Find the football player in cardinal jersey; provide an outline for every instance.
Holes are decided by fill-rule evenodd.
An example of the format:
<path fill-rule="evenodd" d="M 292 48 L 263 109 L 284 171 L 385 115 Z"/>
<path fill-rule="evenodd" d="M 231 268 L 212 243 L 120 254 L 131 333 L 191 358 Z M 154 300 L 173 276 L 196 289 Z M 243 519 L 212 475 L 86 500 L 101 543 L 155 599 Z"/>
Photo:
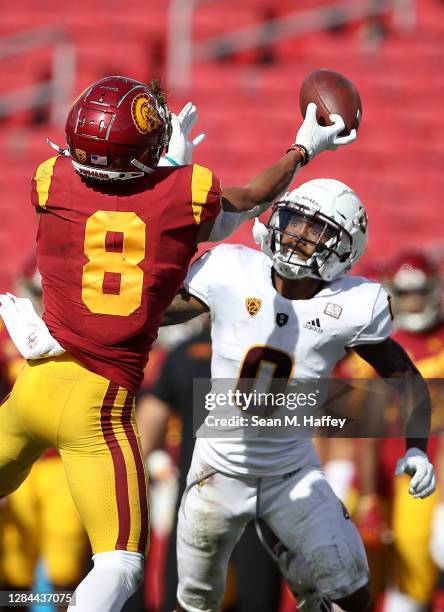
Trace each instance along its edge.
<path fill-rule="evenodd" d="M 432 494 L 435 484 L 434 470 L 426 455 L 431 401 L 425 383 L 400 345 L 391 338 L 392 322 L 387 295 L 381 285 L 361 277 L 346 275 L 365 250 L 367 239 L 367 216 L 358 196 L 346 185 L 333 179 L 318 179 L 305 183 L 275 203 L 268 226 L 257 223 L 254 232 L 262 252 L 241 246 L 221 245 L 203 255 L 190 267 L 182 292 L 178 294 L 164 316 L 164 325 L 186 320 L 208 311 L 212 321 L 212 389 L 229 378 L 235 387 L 240 379 L 278 378 L 297 384 L 297 380 L 327 378 L 347 350 L 354 350 L 386 378 L 399 377 L 415 382 L 416 395 L 406 407 L 410 415 L 406 427 L 407 450 L 397 468 L 411 476 L 410 494 L 421 498 Z M 298 599 L 299 609 L 312 612 L 331 609 L 333 601 L 345 611 L 366 611 L 370 600 L 368 568 L 364 549 L 356 528 L 324 477 L 310 437 L 268 432 L 266 427 L 252 431 L 247 427 L 220 438 L 223 427 L 211 435 L 198 436 L 179 517 L 178 536 L 178 557 L 179 571 L 178 610 L 214 612 L 220 608 L 229 556 L 249 520 L 264 519 L 282 544 L 274 553 L 284 576 Z"/>
<path fill-rule="evenodd" d="M 25 357 L 47 357 L 25 364 L 9 398 L 0 410 L 0 497 L 10 494 L 25 479 L 36 459 L 49 447 L 56 447 L 62 457 L 71 492 L 92 544 L 94 567 L 76 590 L 75 611 L 118 611 L 141 582 L 148 537 L 147 489 L 134 415 L 134 400 L 162 314 L 181 285 L 199 240 L 219 240 L 235 229 L 240 222 L 264 209 L 288 186 L 296 170 L 321 152 L 354 141 L 356 133 L 340 137 L 345 121 L 332 114 L 332 126 L 317 125 L 315 104 L 310 105 L 296 139 L 281 159 L 251 180 L 245 188 L 223 187 L 210 169 L 185 163 L 194 143 L 184 143 L 180 136 L 181 125 L 191 127 L 196 109 L 189 104 L 178 118 L 171 115 L 158 83 L 148 85 L 123 77 L 106 77 L 87 88 L 74 102 L 66 122 L 67 150 L 52 145 L 59 153 L 38 166 L 32 182 L 32 201 L 39 214 L 37 257 L 43 285 L 44 321 L 18 337 Z M 30 314 L 28 304 L 3 295 L 1 311 L 14 336 L 15 322 Z M 45 350 L 40 350 L 39 331 L 49 340 Z M 159 160 L 169 150 L 160 167 Z"/>
<path fill-rule="evenodd" d="M 380 587 L 389 586 L 384 603 L 384 612 L 424 612 L 432 602 L 437 582 L 437 565 L 444 568 L 444 514 L 442 473 L 443 465 L 437 454 L 444 449 L 443 438 L 435 434 L 443 431 L 442 390 L 441 380 L 437 380 L 437 386 L 431 381 L 430 388 L 434 407 L 429 448 L 429 457 L 437 467 L 438 493 L 432 496 L 422 503 L 418 503 L 410 497 L 408 477 L 393 479 L 397 459 L 401 450 L 401 440 L 395 438 L 367 439 L 359 441 L 359 482 L 360 496 L 356 512 L 356 521 L 359 529 L 365 534 L 371 530 L 374 540 L 371 554 L 377 566 L 381 556 L 388 556 L 382 545 L 387 529 L 391 528 L 393 551 Z M 385 264 L 381 271 L 382 281 L 391 296 L 395 327 L 394 338 L 404 346 L 420 373 L 428 379 L 444 379 L 444 328 L 441 306 L 441 281 L 439 269 L 433 260 L 420 251 L 409 248 L 400 252 Z M 350 377 L 367 378 L 377 374 L 356 355 L 350 355 L 342 367 L 342 374 Z M 394 420 L 393 407 L 389 419 Z"/>

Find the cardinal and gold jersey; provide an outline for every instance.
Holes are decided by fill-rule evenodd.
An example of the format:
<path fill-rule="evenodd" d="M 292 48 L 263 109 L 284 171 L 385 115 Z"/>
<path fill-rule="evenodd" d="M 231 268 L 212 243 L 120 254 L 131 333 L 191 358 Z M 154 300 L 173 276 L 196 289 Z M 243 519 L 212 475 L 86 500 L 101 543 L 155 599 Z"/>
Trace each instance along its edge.
<path fill-rule="evenodd" d="M 431 558 L 429 547 L 432 516 L 439 498 L 438 492 L 422 500 L 412 498 L 409 494 L 410 478 L 406 475 L 394 477 L 397 460 L 405 453 L 405 441 L 402 437 L 380 438 L 374 467 L 377 483 L 377 494 L 384 498 L 386 506 L 390 509 L 390 521 L 394 542 L 393 553 L 385 574 L 374 581 L 377 589 L 383 589 L 387 581 L 401 593 L 407 595 L 419 604 L 429 604 L 436 586 L 437 570 Z M 427 453 L 431 462 L 434 463 L 439 442 L 438 434 L 443 431 L 442 388 L 441 380 L 444 376 L 444 325 L 440 324 L 429 330 L 415 333 L 399 329 L 394 332 L 393 336 L 405 349 L 423 377 L 427 379 L 431 393 L 432 409 L 431 436 L 428 442 Z M 357 354 L 351 354 L 341 365 L 341 377 L 369 378 L 377 376 L 372 367 L 361 359 Z M 387 551 L 382 548 L 370 552 L 370 566 L 374 562 L 376 574 L 381 564 L 380 556 L 386 557 Z M 399 409 L 395 406 L 388 406 L 386 420 L 388 429 L 399 417 Z M 355 483 L 358 489 L 360 483 Z"/>
<path fill-rule="evenodd" d="M 402 345 L 423 377 L 428 380 L 432 406 L 431 435 L 429 439 L 427 452 L 430 460 L 434 461 L 438 443 L 438 435 L 444 430 L 444 420 L 442 406 L 442 386 L 441 381 L 437 380 L 435 385 L 431 379 L 444 379 L 444 324 L 440 324 L 431 329 L 416 333 L 400 329 L 396 329 L 393 334 L 393 338 Z M 404 438 L 396 437 L 381 438 L 378 452 L 379 462 L 378 472 L 380 493 L 392 495 L 394 481 L 393 477 L 397 461 L 405 453 L 405 443 Z M 377 375 L 373 368 L 355 353 L 351 353 L 340 365 L 340 376 L 347 378 L 373 378 Z M 389 406 L 386 412 L 387 429 L 390 433 L 391 422 L 396 424 L 399 417 L 398 408 L 394 406 Z"/>
<path fill-rule="evenodd" d="M 218 179 L 207 169 L 197 165 L 158 169 L 142 179 L 116 182 L 85 181 L 73 169 L 70 158 L 57 156 L 42 163 L 38 168 L 32 182 L 32 201 L 40 213 L 37 241 L 38 266 L 42 275 L 44 306 L 43 318 L 52 334 L 66 350 L 92 371 L 135 393 L 140 385 L 151 346 L 156 337 L 162 313 L 175 295 L 185 276 L 189 263 L 197 248 L 197 234 L 201 224 L 216 217 L 219 212 L 221 188 Z"/>
<path fill-rule="evenodd" d="M 361 277 L 346 276 L 324 286 L 313 298 L 306 300 L 288 300 L 275 290 L 272 279 L 272 263 L 263 253 L 242 246 L 221 245 L 206 253 L 192 265 L 184 284 L 188 292 L 203 301 L 209 308 L 212 320 L 212 378 L 214 391 L 218 380 L 231 380 L 235 386 L 238 379 L 279 378 L 296 384 L 297 380 L 328 378 L 336 364 L 345 354 L 347 348 L 364 344 L 381 342 L 389 336 L 392 330 L 390 311 L 386 293 L 381 285 Z M 210 465 L 224 473 L 265 475 L 270 476 L 288 473 L 311 461 L 317 461 L 310 438 L 295 435 L 277 436 L 267 428 L 244 431 L 241 438 L 198 437 L 197 446 Z"/>

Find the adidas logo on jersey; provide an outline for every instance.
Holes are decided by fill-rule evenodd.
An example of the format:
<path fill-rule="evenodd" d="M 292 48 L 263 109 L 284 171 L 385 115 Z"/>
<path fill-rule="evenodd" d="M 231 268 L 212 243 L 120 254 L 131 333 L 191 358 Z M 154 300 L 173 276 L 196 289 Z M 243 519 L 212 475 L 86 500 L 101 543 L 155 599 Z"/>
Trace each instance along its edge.
<path fill-rule="evenodd" d="M 323 331 L 321 328 L 319 317 L 303 324 L 303 327 L 310 330 L 314 331 L 318 333 L 323 333 Z"/>

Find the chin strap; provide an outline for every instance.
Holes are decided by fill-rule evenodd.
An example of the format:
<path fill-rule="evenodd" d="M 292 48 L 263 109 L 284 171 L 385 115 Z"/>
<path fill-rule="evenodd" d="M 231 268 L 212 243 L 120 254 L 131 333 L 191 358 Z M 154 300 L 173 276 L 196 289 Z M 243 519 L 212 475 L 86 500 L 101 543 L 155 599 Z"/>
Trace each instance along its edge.
<path fill-rule="evenodd" d="M 69 148 L 63 149 L 58 145 L 52 141 L 48 138 L 46 140 L 48 145 L 60 154 L 66 156 L 70 157 Z"/>
<path fill-rule="evenodd" d="M 110 181 L 117 180 L 128 180 L 145 176 L 145 172 L 125 172 L 106 170 L 99 167 L 95 168 L 80 164 L 72 159 L 73 166 L 76 172 L 84 177 L 96 180 Z"/>
<path fill-rule="evenodd" d="M 153 173 L 154 171 L 155 170 L 143 164 L 134 158 L 131 160 L 131 164 L 135 166 L 138 169 L 147 174 Z"/>
<path fill-rule="evenodd" d="M 100 167 L 94 168 L 84 165 L 72 160 L 73 166 L 78 173 L 84 176 L 98 180 L 127 180 L 141 177 L 147 174 L 153 173 L 155 170 L 147 166 L 135 159 L 131 159 L 131 163 L 141 172 L 125 172 L 105 170 L 101 170 Z M 47 144 L 59 154 L 64 156 L 71 157 L 69 150 L 69 148 L 63 149 L 48 138 L 46 138 Z"/>

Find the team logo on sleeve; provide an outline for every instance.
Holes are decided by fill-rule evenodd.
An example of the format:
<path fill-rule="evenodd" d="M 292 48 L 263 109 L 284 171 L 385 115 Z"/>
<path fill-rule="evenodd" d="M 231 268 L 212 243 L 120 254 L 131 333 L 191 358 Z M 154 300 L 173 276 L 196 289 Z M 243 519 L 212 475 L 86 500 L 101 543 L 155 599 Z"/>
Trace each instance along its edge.
<path fill-rule="evenodd" d="M 285 325 L 288 321 L 289 319 L 289 315 L 285 313 L 277 313 L 276 318 L 276 322 L 279 327 L 281 327 Z"/>
<path fill-rule="evenodd" d="M 146 93 L 139 93 L 133 100 L 131 106 L 131 113 L 133 121 L 138 131 L 144 134 L 148 133 L 158 128 L 160 124 L 160 121 L 156 110 L 152 105 L 151 101 Z"/>
<path fill-rule="evenodd" d="M 261 299 L 252 297 L 248 297 L 245 301 L 246 308 L 250 316 L 253 317 L 258 313 L 261 307 L 262 301 Z"/>
<path fill-rule="evenodd" d="M 336 304 L 332 303 L 328 303 L 325 308 L 324 313 L 338 320 L 341 315 L 342 311 L 342 307 Z"/>

